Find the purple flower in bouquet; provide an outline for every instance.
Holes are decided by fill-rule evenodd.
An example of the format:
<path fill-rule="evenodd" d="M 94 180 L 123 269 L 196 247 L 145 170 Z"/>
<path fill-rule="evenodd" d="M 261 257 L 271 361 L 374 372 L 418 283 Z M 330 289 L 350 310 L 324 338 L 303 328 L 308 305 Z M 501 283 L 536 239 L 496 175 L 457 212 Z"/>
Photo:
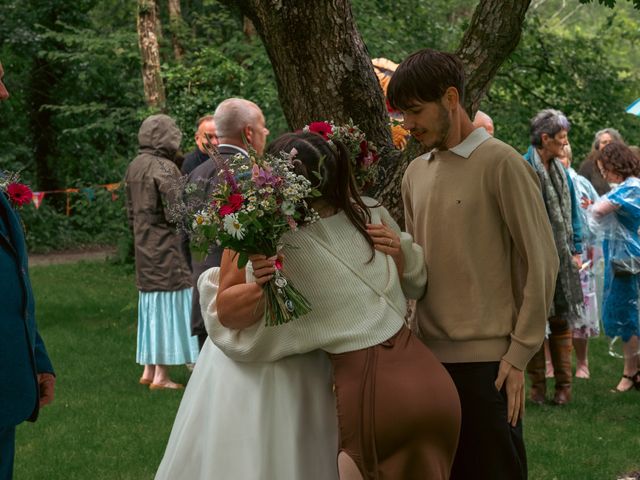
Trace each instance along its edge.
<path fill-rule="evenodd" d="M 249 151 L 249 159 L 239 156 L 223 159 L 212 152 L 212 157 L 219 167 L 219 176 L 210 186 L 205 202 L 190 209 L 192 213 L 184 224 L 188 225 L 191 244 L 205 251 L 211 242 L 237 253 L 237 266 L 242 269 L 248 262 L 251 254 L 261 254 L 270 257 L 276 255 L 283 244 L 283 235 L 317 219 L 317 214 L 309 207 L 307 200 L 317 194 L 308 179 L 296 173 L 291 154 L 258 156 L 254 151 Z M 311 310 L 310 304 L 285 277 L 279 268 L 272 279 L 263 286 L 265 294 L 265 322 L 268 326 L 286 323 L 300 317 Z"/>
<path fill-rule="evenodd" d="M 266 185 L 270 185 L 274 186 L 277 182 L 277 178 L 273 176 L 270 167 L 260 167 L 255 163 L 252 168 L 252 180 L 257 187 L 262 187 Z"/>

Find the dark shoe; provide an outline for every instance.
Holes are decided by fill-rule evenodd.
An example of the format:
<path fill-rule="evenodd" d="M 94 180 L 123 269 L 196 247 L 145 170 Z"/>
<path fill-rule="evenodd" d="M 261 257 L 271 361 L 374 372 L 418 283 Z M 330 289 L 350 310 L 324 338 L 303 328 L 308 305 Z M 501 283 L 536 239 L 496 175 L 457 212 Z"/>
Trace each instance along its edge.
<path fill-rule="evenodd" d="M 554 396 L 553 403 L 556 405 L 564 405 L 568 403 L 571 399 L 571 388 L 561 388 L 556 390 Z"/>
<path fill-rule="evenodd" d="M 546 400 L 545 393 L 537 388 L 532 387 L 530 390 L 530 400 L 535 404 L 539 405 L 543 405 L 544 404 Z"/>

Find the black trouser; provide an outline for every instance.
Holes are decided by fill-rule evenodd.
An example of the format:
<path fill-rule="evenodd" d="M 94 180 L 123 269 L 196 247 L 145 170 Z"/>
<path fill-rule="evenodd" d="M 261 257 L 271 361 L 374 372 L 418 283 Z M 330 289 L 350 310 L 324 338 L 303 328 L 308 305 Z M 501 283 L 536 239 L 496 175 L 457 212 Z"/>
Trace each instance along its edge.
<path fill-rule="evenodd" d="M 514 429 L 507 421 L 507 406 L 505 388 L 498 392 L 494 384 L 498 372 L 499 362 L 444 364 L 456 385 L 460 398 L 462 414 L 462 423 L 459 443 L 451 474 L 450 480 L 467 480 L 471 479 L 488 480 L 527 480 L 527 465 L 521 420 Z"/>

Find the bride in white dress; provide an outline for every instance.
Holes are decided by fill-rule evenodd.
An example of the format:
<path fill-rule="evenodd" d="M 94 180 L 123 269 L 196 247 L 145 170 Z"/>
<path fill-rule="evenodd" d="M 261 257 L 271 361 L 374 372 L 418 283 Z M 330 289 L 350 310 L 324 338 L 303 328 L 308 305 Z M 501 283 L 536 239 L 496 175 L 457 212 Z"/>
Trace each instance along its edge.
<path fill-rule="evenodd" d="M 238 363 L 229 358 L 207 338 L 182 399 L 162 461 L 156 474 L 155 480 L 337 480 L 338 432 L 330 362 L 324 352 L 317 351 L 267 363 Z M 198 283 L 202 305 L 216 305 L 211 301 L 217 293 L 218 267 L 205 272 Z M 209 324 L 212 313 L 210 309 L 208 315 L 203 315 Z M 247 276 L 251 275 L 248 267 Z"/>

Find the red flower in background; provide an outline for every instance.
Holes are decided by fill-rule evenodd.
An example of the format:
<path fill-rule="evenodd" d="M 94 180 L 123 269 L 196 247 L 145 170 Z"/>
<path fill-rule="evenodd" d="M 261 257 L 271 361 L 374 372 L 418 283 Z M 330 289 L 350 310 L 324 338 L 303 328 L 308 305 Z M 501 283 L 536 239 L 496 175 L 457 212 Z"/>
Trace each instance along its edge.
<path fill-rule="evenodd" d="M 332 133 L 332 127 L 329 123 L 325 122 L 312 122 L 308 127 L 309 131 L 322 135 L 325 140 L 329 139 L 328 135 Z"/>
<path fill-rule="evenodd" d="M 228 203 L 222 206 L 219 211 L 220 215 L 223 216 L 233 213 L 237 211 L 241 208 L 244 201 L 244 197 L 240 194 L 231 194 L 227 199 Z"/>
<path fill-rule="evenodd" d="M 7 186 L 7 194 L 11 202 L 15 205 L 20 207 L 31 202 L 33 199 L 33 193 L 29 187 L 23 184 L 17 183 L 12 183 Z"/>

